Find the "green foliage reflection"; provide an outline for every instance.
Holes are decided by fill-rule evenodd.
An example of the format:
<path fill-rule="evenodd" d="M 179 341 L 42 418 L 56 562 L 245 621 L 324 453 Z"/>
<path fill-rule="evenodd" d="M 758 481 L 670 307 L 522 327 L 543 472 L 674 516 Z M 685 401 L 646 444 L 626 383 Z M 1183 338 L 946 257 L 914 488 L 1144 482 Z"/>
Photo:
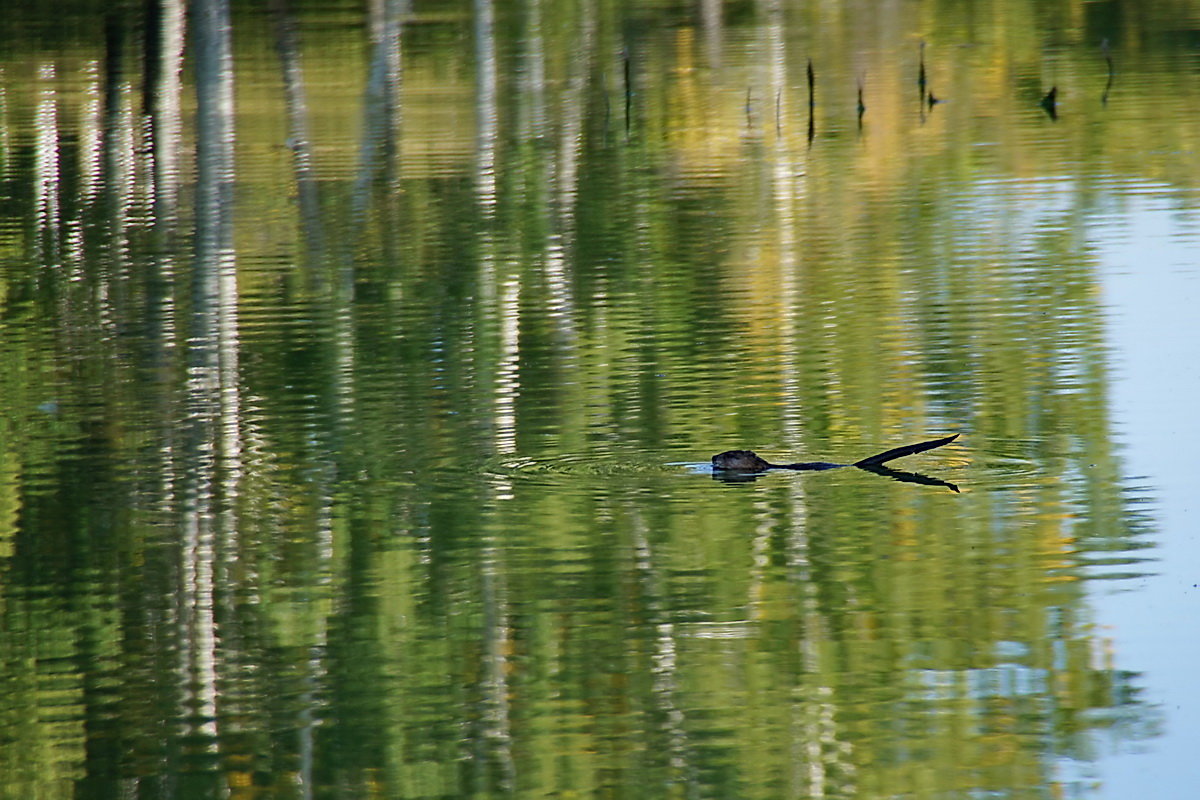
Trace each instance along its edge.
<path fill-rule="evenodd" d="M 515 795 L 830 797 L 1056 796 L 1061 757 L 1085 761 L 1106 729 L 1120 739 L 1154 734 L 1157 719 L 1089 616 L 1084 580 L 1135 571 L 1143 530 L 1110 440 L 1103 320 L 1087 233 L 1097 216 L 1119 213 L 1122 184 L 1195 181 L 1160 153 L 1195 149 L 1188 50 L 1171 40 L 1171 3 L 1112 17 L 1080 4 L 999 4 L 985 24 L 961 4 L 923 3 L 910 23 L 844 4 L 803 7 L 530 2 L 470 5 L 337 4 L 234 8 L 235 173 L 200 165 L 179 4 L 108 9 L 73 3 L 61 28 L 29 3 L 0 25 L 0 310 L 0 675 L 0 781 L 13 796 L 123 793 L 427 797 Z M 745 445 L 793 458 L 853 459 L 897 444 L 955 431 L 964 443 L 921 462 L 967 490 L 959 497 L 850 470 L 726 485 L 670 464 Z M 232 180 L 232 247 L 197 245 L 193 189 Z M 929 108 L 914 90 L 920 39 L 941 104 Z M 1036 108 L 1048 80 L 1061 87 L 1057 124 Z M 1102 37 L 1110 39 L 1118 74 L 1105 105 Z M 804 69 L 816 64 L 811 142 Z M 857 81 L 867 113 L 856 127 Z"/>

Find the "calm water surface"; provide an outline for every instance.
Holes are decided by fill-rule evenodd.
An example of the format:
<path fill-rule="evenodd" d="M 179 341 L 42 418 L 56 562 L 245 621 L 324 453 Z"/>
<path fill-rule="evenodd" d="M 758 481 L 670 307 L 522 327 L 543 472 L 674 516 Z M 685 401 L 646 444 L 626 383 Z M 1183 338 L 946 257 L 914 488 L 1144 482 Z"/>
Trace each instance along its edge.
<path fill-rule="evenodd" d="M 1200 187 L 1194 3 L 817 4 L 467 3 L 182 4 L 165 0 L 138 6 L 15 3 L 0 25 L 0 789 L 2 797 L 421 797 L 498 796 L 893 798 L 1190 797 L 1200 709 L 1196 694 L 1194 462 Z M 751 447 L 772 461 L 852 461 L 893 446 L 957 433 L 955 444 L 893 463 L 919 482 L 852 469 L 725 478 L 706 466 L 717 451 Z"/>

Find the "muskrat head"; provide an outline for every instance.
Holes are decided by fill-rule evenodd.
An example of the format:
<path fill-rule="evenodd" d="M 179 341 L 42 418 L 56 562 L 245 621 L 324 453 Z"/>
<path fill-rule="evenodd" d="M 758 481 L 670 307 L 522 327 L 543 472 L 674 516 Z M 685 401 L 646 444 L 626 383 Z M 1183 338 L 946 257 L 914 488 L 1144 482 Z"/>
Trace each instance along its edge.
<path fill-rule="evenodd" d="M 712 465 L 715 470 L 764 471 L 771 466 L 768 462 L 757 456 L 753 451 L 745 450 L 731 450 L 712 456 Z"/>

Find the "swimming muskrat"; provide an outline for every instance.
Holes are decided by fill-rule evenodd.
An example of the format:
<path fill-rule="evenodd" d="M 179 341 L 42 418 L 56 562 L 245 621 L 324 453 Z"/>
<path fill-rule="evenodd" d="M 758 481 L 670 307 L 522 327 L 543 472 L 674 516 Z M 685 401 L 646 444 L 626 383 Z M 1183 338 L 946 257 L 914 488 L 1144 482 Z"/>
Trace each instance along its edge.
<path fill-rule="evenodd" d="M 803 462 L 787 464 L 773 464 L 763 459 L 751 450 L 734 450 L 723 452 L 712 457 L 713 471 L 750 473 L 762 472 L 771 469 L 810 470 L 824 470 L 847 466 L 852 466 L 875 472 L 890 471 L 882 467 L 884 463 L 900 457 L 915 454 L 946 445 L 958 438 L 958 433 L 945 438 L 899 447 L 885 451 L 850 464 L 841 464 L 826 462 Z"/>

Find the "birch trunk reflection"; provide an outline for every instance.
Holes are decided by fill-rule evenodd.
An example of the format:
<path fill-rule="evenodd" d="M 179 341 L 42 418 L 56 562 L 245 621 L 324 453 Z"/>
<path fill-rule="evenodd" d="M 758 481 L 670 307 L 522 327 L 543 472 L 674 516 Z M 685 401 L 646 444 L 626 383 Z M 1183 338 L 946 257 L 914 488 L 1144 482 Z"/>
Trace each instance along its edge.
<path fill-rule="evenodd" d="M 233 244 L 234 112 L 229 13 L 228 0 L 196 0 L 193 4 L 193 33 L 196 55 L 197 151 L 196 254 L 193 270 L 191 327 L 187 348 L 187 396 L 183 480 L 183 541 L 179 600 L 180 648 L 180 681 L 189 713 L 183 714 L 185 729 L 202 752 L 216 752 L 218 659 L 217 608 L 218 587 L 224 584 L 220 569 L 234 554 L 240 455 L 237 332 L 237 292 Z"/>
<path fill-rule="evenodd" d="M 38 67 L 37 75 L 40 85 L 35 120 L 36 140 L 34 150 L 33 190 L 35 207 L 36 239 L 36 259 L 43 268 L 56 265 L 62 257 L 59 249 L 60 209 L 59 187 L 60 183 L 58 108 L 58 98 L 54 83 L 58 70 L 50 63 Z"/>
<path fill-rule="evenodd" d="M 147 4 L 145 47 L 144 110 L 149 137 L 152 183 L 152 216 L 157 226 L 164 226 L 167 231 L 176 219 L 179 187 L 179 152 L 181 137 L 182 70 L 185 24 L 184 0 L 150 0 Z"/>
<path fill-rule="evenodd" d="M 490 444 L 495 453 L 513 453 L 516 447 L 516 402 L 520 386 L 519 370 L 520 276 L 514 272 L 504 277 L 498 291 L 500 263 L 495 229 L 498 203 L 498 84 L 494 10 L 491 0 L 474 0 L 474 40 L 476 56 L 476 146 L 474 172 L 476 211 L 479 221 L 476 245 L 482 329 L 498 335 L 497 347 L 484 350 L 493 354 L 492 396 Z M 479 791 L 511 791 L 517 779 L 513 761 L 508 679 L 512 632 L 507 600 L 504 549 L 491 530 L 485 537 L 479 566 L 482 612 L 483 663 L 480 684 L 480 729 L 474 740 L 474 767 Z M 512 484 L 505 478 L 491 483 L 492 502 L 512 500 Z"/>
<path fill-rule="evenodd" d="M 147 157 L 151 162 L 148 168 L 152 230 L 157 246 L 154 255 L 147 260 L 144 276 L 146 300 L 145 323 L 150 365 L 156 373 L 168 366 L 175 348 L 177 273 L 174 251 L 169 245 L 178 218 L 179 164 L 182 133 L 182 71 L 185 22 L 184 0 L 151 0 L 147 4 L 145 46 L 145 83 L 143 105 L 144 127 L 149 139 Z M 173 415 L 165 412 L 163 419 L 171 419 Z"/>
<path fill-rule="evenodd" d="M 314 167 L 309 119 L 309 107 L 304 77 L 299 55 L 299 39 L 292 12 L 287 0 L 269 0 L 268 5 L 273 25 L 276 50 L 280 58 L 289 133 L 288 142 L 292 155 L 302 229 L 309 257 L 318 258 L 324 248 L 324 238 L 318 184 Z"/>
<path fill-rule="evenodd" d="M 381 0 L 377 7 L 376 18 L 382 21 L 374 30 L 372 54 L 363 102 L 363 125 L 361 137 L 358 169 L 352 192 L 351 207 L 351 223 L 357 227 L 363 225 L 372 190 L 381 175 L 385 176 L 385 184 L 393 188 L 397 173 L 398 137 L 400 118 L 402 16 L 407 6 L 407 0 Z"/>

